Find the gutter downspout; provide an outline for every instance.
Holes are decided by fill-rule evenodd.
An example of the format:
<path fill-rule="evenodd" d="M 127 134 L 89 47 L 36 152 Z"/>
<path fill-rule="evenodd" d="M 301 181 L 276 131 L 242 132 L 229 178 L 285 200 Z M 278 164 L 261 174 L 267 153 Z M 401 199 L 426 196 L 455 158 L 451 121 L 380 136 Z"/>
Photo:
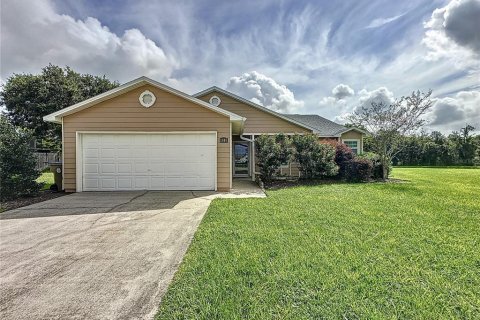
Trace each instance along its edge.
<path fill-rule="evenodd" d="M 253 137 L 251 139 L 246 137 L 242 134 L 241 136 L 240 134 L 240 139 L 244 141 L 250 142 L 252 152 L 251 150 L 251 154 L 251 175 L 252 181 L 255 181 L 255 144 L 254 137 L 253 133 L 251 136 Z"/>

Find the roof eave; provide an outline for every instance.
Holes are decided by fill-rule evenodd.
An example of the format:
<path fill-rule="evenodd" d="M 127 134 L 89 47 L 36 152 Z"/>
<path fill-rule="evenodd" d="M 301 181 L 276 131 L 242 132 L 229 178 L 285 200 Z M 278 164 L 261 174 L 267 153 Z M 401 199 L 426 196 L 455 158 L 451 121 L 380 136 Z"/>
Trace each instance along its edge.
<path fill-rule="evenodd" d="M 347 129 L 343 131 L 338 134 L 340 135 L 349 131 L 352 131 L 353 130 L 361 133 L 366 135 L 369 133 L 361 129 L 355 127 L 351 127 L 349 128 L 345 128 Z"/>

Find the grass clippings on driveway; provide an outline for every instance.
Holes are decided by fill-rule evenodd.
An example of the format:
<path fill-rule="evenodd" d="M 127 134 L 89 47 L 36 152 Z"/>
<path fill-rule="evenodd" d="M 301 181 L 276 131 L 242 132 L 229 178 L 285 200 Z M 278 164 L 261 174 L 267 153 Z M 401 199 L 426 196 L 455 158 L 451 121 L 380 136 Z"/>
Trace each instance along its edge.
<path fill-rule="evenodd" d="M 267 199 L 219 199 L 212 203 L 157 314 L 157 319 L 357 319 L 442 319 L 449 318 L 472 319 L 480 315 L 480 170 L 454 169 L 396 168 L 393 177 L 410 181 L 406 183 L 339 184 L 295 187 L 268 192 Z"/>

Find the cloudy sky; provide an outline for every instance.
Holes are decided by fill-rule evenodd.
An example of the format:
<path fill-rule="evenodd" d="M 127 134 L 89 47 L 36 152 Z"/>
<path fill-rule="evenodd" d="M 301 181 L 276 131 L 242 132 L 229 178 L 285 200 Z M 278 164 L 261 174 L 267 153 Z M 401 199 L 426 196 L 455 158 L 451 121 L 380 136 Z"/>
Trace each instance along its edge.
<path fill-rule="evenodd" d="M 428 117 L 430 130 L 450 131 L 472 123 L 480 130 L 480 0 L 434 1 L 430 0 L 394 1 L 379 0 L 309 1 L 293 0 L 231 1 L 135 0 L 127 1 L 29 0 L 1 0 L 1 82 L 14 73 L 36 73 L 47 64 L 68 65 L 80 72 L 103 75 L 123 83 L 143 74 L 191 94 L 213 85 L 224 88 L 280 112 L 291 113 L 316 113 L 338 122 L 356 106 L 381 100 L 389 102 L 414 90 L 434 89 L 435 105 Z"/>

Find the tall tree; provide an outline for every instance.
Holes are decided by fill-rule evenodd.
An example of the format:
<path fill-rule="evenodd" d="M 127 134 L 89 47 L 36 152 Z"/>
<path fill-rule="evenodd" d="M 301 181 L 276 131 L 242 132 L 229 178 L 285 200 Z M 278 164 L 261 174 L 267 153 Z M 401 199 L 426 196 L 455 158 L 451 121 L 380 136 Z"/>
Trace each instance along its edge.
<path fill-rule="evenodd" d="M 349 119 L 354 126 L 366 128 L 372 138 L 371 143 L 372 150 L 378 154 L 383 168 L 383 179 L 388 179 L 388 169 L 393 157 L 405 147 L 405 137 L 421 128 L 425 120 L 421 117 L 433 106 L 433 102 L 430 98 L 433 91 L 429 90 L 426 94 L 420 91 L 414 92 L 409 96 L 405 96 L 397 100 L 391 104 L 387 104 L 383 102 L 378 103 L 374 102 L 369 106 L 362 106 L 355 109 Z"/>
<path fill-rule="evenodd" d="M 0 201 L 4 201 L 16 198 L 20 196 L 36 194 L 40 187 L 36 180 L 41 173 L 35 168 L 36 158 L 30 146 L 31 136 L 28 132 L 22 130 L 14 127 L 4 116 L 0 115 Z"/>
<path fill-rule="evenodd" d="M 45 146 L 60 150 L 61 146 L 61 127 L 57 125 L 43 121 L 44 116 L 119 86 L 117 82 L 112 82 L 105 77 L 77 73 L 69 67 L 63 68 L 49 64 L 39 75 L 27 74 L 15 74 L 7 79 L 0 92 L 0 103 L 6 108 L 6 116 L 12 124 L 18 127 L 31 130 L 37 141 L 42 142 Z"/>

